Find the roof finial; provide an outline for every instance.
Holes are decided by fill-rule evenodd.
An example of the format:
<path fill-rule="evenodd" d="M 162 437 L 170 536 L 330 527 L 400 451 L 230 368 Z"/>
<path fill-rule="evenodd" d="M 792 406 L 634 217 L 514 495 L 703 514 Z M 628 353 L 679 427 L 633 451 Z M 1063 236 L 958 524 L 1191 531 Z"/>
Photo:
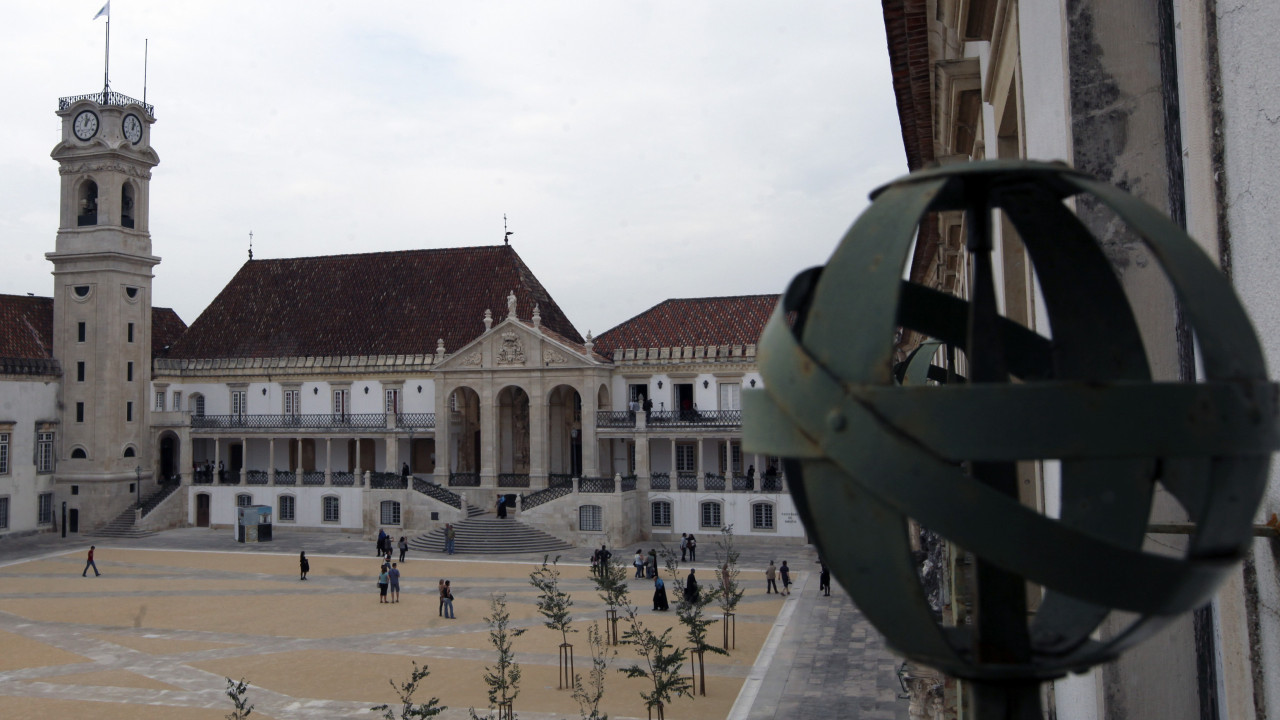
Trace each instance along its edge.
<path fill-rule="evenodd" d="M 484 313 L 484 317 L 483 321 L 486 331 L 489 331 L 492 327 L 493 320 L 491 310 L 487 308 Z"/>
<path fill-rule="evenodd" d="M 507 217 L 504 212 L 504 244 L 509 246 L 509 238 L 515 233 L 507 230 Z"/>
<path fill-rule="evenodd" d="M 535 328 L 540 328 L 541 324 L 541 317 L 540 312 L 539 305 L 535 303 L 532 315 L 532 323 Z"/>
<path fill-rule="evenodd" d="M 252 229 L 249 233 L 249 243 L 248 256 L 249 260 L 253 260 L 253 249 L 252 245 L 253 239 L 253 234 Z"/>
<path fill-rule="evenodd" d="M 585 341 L 584 346 L 588 353 L 592 352 L 594 345 L 594 340 L 592 334 L 589 329 Z"/>

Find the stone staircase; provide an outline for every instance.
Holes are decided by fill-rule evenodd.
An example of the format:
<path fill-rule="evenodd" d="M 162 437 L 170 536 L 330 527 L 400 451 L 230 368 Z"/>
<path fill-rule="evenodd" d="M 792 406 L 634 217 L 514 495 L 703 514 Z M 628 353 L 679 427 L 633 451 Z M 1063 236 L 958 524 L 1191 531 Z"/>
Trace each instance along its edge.
<path fill-rule="evenodd" d="M 134 507 L 130 506 L 114 519 L 98 529 L 84 534 L 88 537 L 123 538 L 136 538 L 149 537 L 157 533 L 141 529 L 135 526 L 136 511 Z"/>
<path fill-rule="evenodd" d="M 574 549 L 571 545 L 551 535 L 512 518 L 500 519 L 482 513 L 454 525 L 456 532 L 455 553 L 507 554 L 532 553 L 554 553 Z M 440 553 L 444 551 L 444 532 L 442 528 L 414 538 L 410 542 L 410 546 L 414 551 Z"/>

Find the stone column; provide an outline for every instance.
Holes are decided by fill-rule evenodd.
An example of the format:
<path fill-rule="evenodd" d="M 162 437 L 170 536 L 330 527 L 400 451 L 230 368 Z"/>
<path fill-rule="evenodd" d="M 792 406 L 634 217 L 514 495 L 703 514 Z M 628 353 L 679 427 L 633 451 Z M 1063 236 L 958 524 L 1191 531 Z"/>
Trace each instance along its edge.
<path fill-rule="evenodd" d="M 529 398 L 529 461 L 530 489 L 543 488 L 547 487 L 549 436 L 549 406 L 547 402 L 545 387 L 541 379 L 541 374 L 536 374 L 530 383 Z M 535 477 L 540 478 L 538 483 L 533 482 Z"/>
<path fill-rule="evenodd" d="M 297 446 L 297 465 L 294 469 L 295 475 L 295 487 L 301 488 L 303 484 L 303 477 L 304 473 L 303 466 L 303 460 L 302 437 L 296 438 Z"/>
<path fill-rule="evenodd" d="M 268 483 L 274 486 L 276 483 L 275 474 L 276 476 L 275 463 L 274 436 L 268 437 Z"/>
<path fill-rule="evenodd" d="M 635 448 L 637 489 L 647 491 L 651 490 L 651 473 L 649 451 L 649 439 L 647 433 L 637 433 L 635 440 Z"/>
<path fill-rule="evenodd" d="M 492 488 L 496 486 L 496 475 L 499 466 L 498 447 L 500 440 L 500 431 L 499 408 L 493 380 L 489 379 L 481 384 L 479 395 L 479 423 L 481 431 L 480 474 L 481 487 Z"/>
<path fill-rule="evenodd" d="M 582 475 L 588 477 L 596 477 L 600 476 L 599 446 L 596 433 L 597 394 L 593 382 L 588 381 L 587 385 L 579 392 L 582 399 Z"/>
<path fill-rule="evenodd" d="M 185 460 L 180 462 L 181 471 L 180 469 L 181 484 L 185 486 L 189 486 L 193 484 L 194 480 L 193 476 L 195 460 L 194 455 L 194 442 L 191 437 L 189 428 L 184 428 L 180 435 L 180 447 L 184 447 L 187 450 L 179 455 Z"/>
<path fill-rule="evenodd" d="M 696 436 L 694 441 L 695 449 L 695 479 L 698 489 L 705 490 L 704 486 L 703 471 L 703 439 Z"/>
<path fill-rule="evenodd" d="M 448 402 L 448 398 L 452 391 L 441 383 L 435 395 L 435 446 L 436 462 L 434 470 L 435 482 L 440 485 L 447 486 L 451 463 L 452 446 L 451 429 L 451 421 Z"/>
<path fill-rule="evenodd" d="M 328 487 L 332 486 L 332 456 L 331 449 L 332 437 L 326 437 L 325 478 L 325 486 Z"/>
<path fill-rule="evenodd" d="M 354 471 L 356 475 L 361 475 L 363 468 L 361 456 L 361 446 L 360 439 L 357 435 L 354 439 L 355 450 Z"/>
<path fill-rule="evenodd" d="M 247 468 L 249 455 L 248 450 L 247 437 L 241 437 L 242 449 L 242 465 L 239 472 L 241 485 L 247 485 Z"/>
<path fill-rule="evenodd" d="M 216 436 L 214 438 L 214 454 L 211 465 L 211 485 L 216 485 L 218 478 L 218 465 L 220 461 L 220 438 Z"/>

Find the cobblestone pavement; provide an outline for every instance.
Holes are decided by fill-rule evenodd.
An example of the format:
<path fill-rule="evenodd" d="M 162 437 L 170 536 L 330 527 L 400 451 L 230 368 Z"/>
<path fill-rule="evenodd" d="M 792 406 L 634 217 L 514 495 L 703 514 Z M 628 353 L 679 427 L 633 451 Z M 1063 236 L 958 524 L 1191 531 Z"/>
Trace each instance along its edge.
<path fill-rule="evenodd" d="M 769 560 L 787 560 L 795 570 L 804 572 L 779 616 L 727 717 L 731 720 L 802 720 L 840 718 L 875 720 L 907 720 L 907 700 L 898 699 L 899 685 L 894 671 L 901 660 L 886 649 L 882 639 L 836 584 L 830 597 L 820 595 L 813 546 L 741 546 L 742 583 L 764 583 L 762 570 Z M 231 531 L 188 528 L 167 531 L 151 537 L 125 540 L 82 537 L 63 538 L 48 534 L 0 539 L 0 564 L 58 553 L 82 551 L 94 543 L 101 549 L 142 548 L 223 552 L 278 553 L 304 548 L 311 555 L 373 556 L 373 542 L 358 535 L 294 530 L 277 526 L 273 543 L 241 544 L 234 542 Z M 699 562 L 689 564 L 710 574 L 716 563 L 716 537 L 704 534 L 699 545 Z M 453 560 L 542 560 L 542 554 L 498 556 L 456 555 Z M 561 563 L 583 563 L 589 558 L 590 548 L 564 552 Z M 626 561 L 635 548 L 615 548 Z"/>

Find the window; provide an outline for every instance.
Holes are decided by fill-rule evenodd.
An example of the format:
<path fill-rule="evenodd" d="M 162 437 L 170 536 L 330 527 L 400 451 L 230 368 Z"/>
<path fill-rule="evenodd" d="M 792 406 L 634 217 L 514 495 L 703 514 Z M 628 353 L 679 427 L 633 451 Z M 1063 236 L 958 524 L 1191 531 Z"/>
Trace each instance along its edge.
<path fill-rule="evenodd" d="M 690 443 L 681 443 L 676 445 L 676 468 L 677 472 L 688 473 L 696 472 L 696 449 L 694 444 Z"/>
<path fill-rule="evenodd" d="M 325 496 L 323 499 L 323 522 L 340 522 L 340 502 L 338 497 L 334 496 Z"/>
<path fill-rule="evenodd" d="M 231 390 L 231 411 L 232 415 L 239 416 L 246 414 L 247 410 L 247 391 L 243 390 Z"/>
<path fill-rule="evenodd" d="M 389 414 L 396 414 L 400 412 L 400 389 L 387 389 L 385 392 L 385 412 Z"/>
<path fill-rule="evenodd" d="M 53 524 L 53 493 L 41 493 L 38 497 L 38 524 L 43 525 Z"/>
<path fill-rule="evenodd" d="M 85 414 L 85 406 L 84 402 L 79 401 L 75 403 L 75 418 L 77 423 L 83 423 Z"/>
<path fill-rule="evenodd" d="M 78 361 L 76 365 L 76 378 L 77 382 L 84 382 L 86 375 L 86 364 L 82 361 Z"/>
<path fill-rule="evenodd" d="M 82 285 L 80 286 L 75 286 L 73 289 L 75 296 L 79 298 L 85 298 L 89 295 L 91 288 L 87 285 Z"/>
<path fill-rule="evenodd" d="M 205 397 L 201 394 L 196 394 L 191 397 L 191 409 L 194 415 L 198 417 L 203 417 L 205 414 Z"/>
<path fill-rule="evenodd" d="M 172 395 L 172 406 L 175 411 L 180 411 L 182 407 L 181 401 L 182 401 L 182 391 L 174 391 Z"/>
<path fill-rule="evenodd" d="M 349 390 L 345 389 L 333 390 L 333 413 L 335 417 L 345 419 L 349 411 Z"/>
<path fill-rule="evenodd" d="M 5 475 L 9 474 L 9 444 L 10 432 L 0 433 L 0 475 Z"/>
<path fill-rule="evenodd" d="M 252 494 L 242 493 L 236 495 L 236 507 L 247 507 L 253 504 L 252 501 Z"/>
<path fill-rule="evenodd" d="M 54 432 L 37 432 L 36 464 L 38 473 L 49 473 L 53 471 L 53 456 Z"/>
<path fill-rule="evenodd" d="M 155 410 L 161 412 L 165 410 L 165 391 L 161 390 L 157 390 L 155 394 Z"/>
<path fill-rule="evenodd" d="M 123 457 L 130 458 L 137 456 L 136 455 L 135 447 L 129 446 L 125 448 L 123 453 Z"/>
<path fill-rule="evenodd" d="M 401 523 L 401 504 L 396 501 L 382 501 L 380 505 L 380 524 L 386 526 L 399 526 Z"/>
<path fill-rule="evenodd" d="M 130 361 L 127 364 L 126 381 L 131 383 L 134 379 L 134 363 Z"/>
<path fill-rule="evenodd" d="M 133 422 L 133 402 L 129 400 L 126 404 L 126 422 Z"/>
<path fill-rule="evenodd" d="M 667 501 L 655 501 L 651 503 L 651 524 L 655 527 L 670 527 L 672 524 L 672 504 Z"/>
<path fill-rule="evenodd" d="M 77 342 L 83 343 L 86 342 L 87 331 L 87 327 L 85 322 L 82 321 L 77 323 Z"/>
<path fill-rule="evenodd" d="M 0 530 L 9 528 L 9 497 L 5 496 L 6 497 L 0 497 Z"/>
<path fill-rule="evenodd" d="M 720 503 L 715 501 L 707 501 L 700 504 L 700 527 L 705 528 L 718 528 L 722 527 L 722 508 Z"/>
<path fill-rule="evenodd" d="M 771 530 L 775 529 L 774 516 L 774 508 L 773 504 L 765 502 L 759 502 L 752 505 L 752 528 L 756 530 Z"/>
<path fill-rule="evenodd" d="M 127 326 L 127 342 L 132 343 L 134 342 L 134 323 L 130 322 Z"/>
<path fill-rule="evenodd" d="M 299 390 L 295 389 L 283 391 L 283 413 L 288 416 L 296 416 L 300 414 L 300 401 Z"/>
<path fill-rule="evenodd" d="M 296 522 L 296 506 L 295 497 L 291 495 L 281 495 L 278 500 L 279 504 L 277 515 L 280 522 Z"/>
<path fill-rule="evenodd" d="M 726 475 L 742 474 L 743 469 L 742 462 L 741 445 L 732 441 L 727 441 L 720 444 L 720 454 L 719 465 L 721 474 Z"/>
<path fill-rule="evenodd" d="M 719 409 L 723 411 L 730 410 L 741 410 L 741 387 L 740 383 L 721 383 L 719 386 Z"/>
<path fill-rule="evenodd" d="M 87 453 L 82 447 L 78 447 L 73 449 L 70 455 L 71 459 L 87 459 Z"/>
<path fill-rule="evenodd" d="M 602 510 L 601 506 L 595 505 L 583 505 L 579 507 L 579 531 L 602 531 Z"/>

